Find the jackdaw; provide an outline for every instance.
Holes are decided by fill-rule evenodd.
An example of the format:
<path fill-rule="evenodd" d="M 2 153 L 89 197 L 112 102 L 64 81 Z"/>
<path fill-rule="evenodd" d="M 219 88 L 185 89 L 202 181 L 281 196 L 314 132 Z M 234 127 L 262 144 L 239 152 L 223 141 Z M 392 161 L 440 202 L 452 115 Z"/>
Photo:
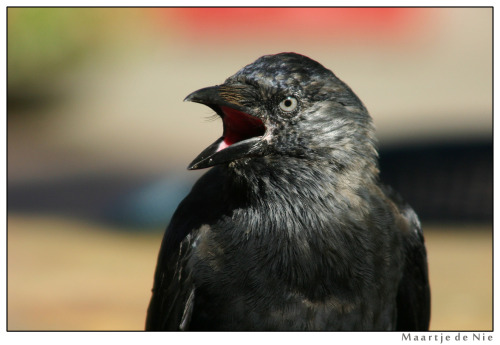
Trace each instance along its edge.
<path fill-rule="evenodd" d="M 426 252 L 422 231 L 417 215 L 398 195 L 379 181 L 378 157 L 372 121 L 365 107 L 352 90 L 329 70 L 310 58 L 292 52 L 261 57 L 243 68 L 220 85 L 201 89 L 190 94 L 185 100 L 203 104 L 214 110 L 222 119 L 224 134 L 191 162 L 188 169 L 212 168 L 197 181 L 189 195 L 178 206 L 162 241 L 146 323 L 146 330 L 428 330 L 430 315 L 430 293 Z"/>

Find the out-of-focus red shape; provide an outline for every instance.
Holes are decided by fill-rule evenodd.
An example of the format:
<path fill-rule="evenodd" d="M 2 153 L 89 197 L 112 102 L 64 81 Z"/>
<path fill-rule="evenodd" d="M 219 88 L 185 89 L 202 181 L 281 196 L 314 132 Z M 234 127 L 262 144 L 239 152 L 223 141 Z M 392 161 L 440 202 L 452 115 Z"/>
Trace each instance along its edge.
<path fill-rule="evenodd" d="M 201 39 L 209 37 L 212 41 L 218 37 L 237 37 L 241 40 L 256 38 L 263 39 L 267 37 L 278 38 L 307 38 L 311 39 L 338 38 L 347 38 L 355 36 L 364 36 L 385 39 L 392 37 L 396 38 L 411 33 L 417 23 L 422 23 L 421 19 L 425 9 L 411 8 L 165 8 L 156 10 L 165 19 L 165 23 L 180 26 L 179 31 L 183 34 L 194 39 Z"/>

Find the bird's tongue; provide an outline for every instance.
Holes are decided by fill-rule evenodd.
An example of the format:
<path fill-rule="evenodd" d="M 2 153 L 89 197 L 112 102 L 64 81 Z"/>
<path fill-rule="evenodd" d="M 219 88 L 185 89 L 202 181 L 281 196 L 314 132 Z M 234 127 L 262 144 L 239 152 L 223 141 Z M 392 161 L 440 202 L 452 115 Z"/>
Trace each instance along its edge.
<path fill-rule="evenodd" d="M 217 151 L 220 151 L 240 141 L 254 137 L 264 135 L 265 127 L 262 121 L 255 117 L 237 110 L 228 107 L 222 106 L 221 109 L 224 114 L 223 118 L 224 128 L 224 133 L 223 135 L 224 139 L 218 147 Z"/>

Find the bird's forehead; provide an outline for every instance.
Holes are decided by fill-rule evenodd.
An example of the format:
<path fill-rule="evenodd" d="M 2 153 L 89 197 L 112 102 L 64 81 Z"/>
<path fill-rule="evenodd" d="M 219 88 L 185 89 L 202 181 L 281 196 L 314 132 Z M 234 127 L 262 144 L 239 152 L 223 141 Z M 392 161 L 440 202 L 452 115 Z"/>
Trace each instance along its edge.
<path fill-rule="evenodd" d="M 290 91 L 297 91 L 312 83 L 314 84 L 324 80 L 327 76 L 332 77 L 333 73 L 314 61 L 305 57 L 296 55 L 273 55 L 261 57 L 255 62 L 244 67 L 227 80 L 253 84 L 257 84 L 261 86 L 280 89 L 286 89 Z"/>

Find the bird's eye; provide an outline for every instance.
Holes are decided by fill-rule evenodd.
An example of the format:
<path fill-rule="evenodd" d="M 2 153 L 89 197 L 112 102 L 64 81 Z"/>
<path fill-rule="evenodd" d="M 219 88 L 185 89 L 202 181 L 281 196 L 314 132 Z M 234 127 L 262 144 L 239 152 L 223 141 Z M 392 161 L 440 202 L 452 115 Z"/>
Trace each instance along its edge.
<path fill-rule="evenodd" d="M 290 112 L 296 109 L 298 102 L 296 98 L 289 96 L 280 102 L 279 106 L 281 109 L 282 110 L 286 112 Z"/>

